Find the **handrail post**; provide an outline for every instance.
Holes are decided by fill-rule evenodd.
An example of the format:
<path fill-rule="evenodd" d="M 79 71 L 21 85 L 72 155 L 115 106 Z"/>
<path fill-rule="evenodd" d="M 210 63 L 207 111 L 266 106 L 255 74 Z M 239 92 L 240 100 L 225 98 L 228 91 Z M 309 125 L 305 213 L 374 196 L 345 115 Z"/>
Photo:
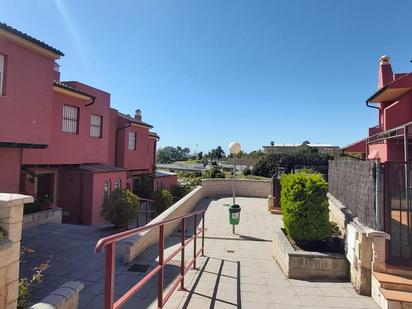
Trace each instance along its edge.
<path fill-rule="evenodd" d="M 193 269 L 196 269 L 196 265 L 197 245 L 196 247 L 197 239 L 197 216 L 195 213 L 194 218 L 194 225 L 193 229 L 194 241 L 193 254 L 194 260 L 193 265 Z"/>
<path fill-rule="evenodd" d="M 108 244 L 106 248 L 105 269 L 105 292 L 104 299 L 105 303 L 104 308 L 107 309 L 111 309 L 113 308 L 114 298 L 114 283 L 115 261 L 115 243 L 113 242 Z"/>
<path fill-rule="evenodd" d="M 202 225 L 202 249 L 201 254 L 203 258 L 204 256 L 204 242 L 205 226 L 205 212 L 203 212 Z"/>
<path fill-rule="evenodd" d="M 158 274 L 158 308 L 162 308 L 163 306 L 163 291 L 164 281 L 163 283 L 164 275 L 164 270 L 163 266 L 164 258 L 164 226 L 163 224 L 159 226 L 159 264 L 161 267 Z"/>
<path fill-rule="evenodd" d="M 183 218 L 181 224 L 181 231 L 182 229 L 181 236 L 181 244 L 182 248 L 181 253 L 181 262 L 180 273 L 181 277 L 180 286 L 180 290 L 185 290 L 184 282 L 185 268 L 185 218 Z"/>

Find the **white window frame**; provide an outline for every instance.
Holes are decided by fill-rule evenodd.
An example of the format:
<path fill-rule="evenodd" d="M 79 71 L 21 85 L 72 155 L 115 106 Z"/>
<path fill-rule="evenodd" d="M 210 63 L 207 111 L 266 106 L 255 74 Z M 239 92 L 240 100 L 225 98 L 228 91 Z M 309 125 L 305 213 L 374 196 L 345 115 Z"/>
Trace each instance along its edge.
<path fill-rule="evenodd" d="M 79 108 L 71 105 L 65 104 L 63 105 L 62 124 L 62 132 L 67 133 L 74 134 L 78 134 L 79 132 Z"/>
<path fill-rule="evenodd" d="M 110 180 L 106 180 L 104 183 L 104 188 L 103 186 L 104 193 L 104 195 L 107 199 L 110 195 L 111 191 L 111 184 Z"/>
<path fill-rule="evenodd" d="M 114 183 L 114 189 L 121 189 L 121 179 L 119 178 L 117 178 Z"/>
<path fill-rule="evenodd" d="M 132 151 L 136 150 L 136 144 L 137 136 L 136 132 L 132 131 L 129 131 L 128 134 L 128 150 L 132 150 Z"/>
<path fill-rule="evenodd" d="M 6 94 L 4 93 L 5 87 L 5 67 L 6 57 L 2 54 L 0 54 L 0 96 L 4 96 Z"/>
<path fill-rule="evenodd" d="M 91 114 L 90 117 L 90 136 L 96 138 L 102 138 L 102 131 L 103 117 L 100 115 L 95 114 Z"/>

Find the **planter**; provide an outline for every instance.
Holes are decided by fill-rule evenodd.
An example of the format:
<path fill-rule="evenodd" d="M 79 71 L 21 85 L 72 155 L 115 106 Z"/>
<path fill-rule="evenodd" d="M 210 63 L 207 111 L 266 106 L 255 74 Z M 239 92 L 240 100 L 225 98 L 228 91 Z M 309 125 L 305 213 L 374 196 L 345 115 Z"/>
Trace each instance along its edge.
<path fill-rule="evenodd" d="M 58 223 L 58 224 L 62 223 L 62 208 L 53 208 L 55 209 L 50 209 L 31 213 L 23 216 L 23 230 L 36 226 L 44 224 L 53 223 Z"/>
<path fill-rule="evenodd" d="M 272 243 L 272 255 L 282 270 L 288 278 L 293 279 L 323 281 L 347 281 L 349 272 L 349 264 L 344 254 L 334 253 L 308 252 L 310 251 L 297 250 L 293 247 L 283 230 L 279 228 L 275 233 Z"/>

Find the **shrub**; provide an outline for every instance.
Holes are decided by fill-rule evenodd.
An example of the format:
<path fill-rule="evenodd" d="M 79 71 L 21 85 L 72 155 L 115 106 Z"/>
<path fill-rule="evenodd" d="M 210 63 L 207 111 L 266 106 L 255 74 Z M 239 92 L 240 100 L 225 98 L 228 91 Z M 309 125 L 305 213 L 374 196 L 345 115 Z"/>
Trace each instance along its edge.
<path fill-rule="evenodd" d="M 245 167 L 247 168 L 243 169 L 243 175 L 247 176 L 250 175 L 251 175 L 251 171 L 249 167 Z"/>
<path fill-rule="evenodd" d="M 329 215 L 327 195 L 327 183 L 320 174 L 312 174 L 305 171 L 292 174 L 286 174 L 282 175 L 281 180 L 282 189 L 281 194 L 281 202 L 283 214 L 283 219 L 286 231 L 288 235 L 297 241 L 317 241 L 326 239 L 330 237 L 332 232 L 331 225 L 329 221 Z"/>
<path fill-rule="evenodd" d="M 102 217 L 104 218 L 106 222 L 110 222 L 117 227 L 122 228 L 128 228 L 128 224 L 136 220 L 138 213 L 139 202 L 139 198 L 134 194 L 130 191 L 126 189 L 116 189 L 111 193 L 109 197 L 105 198 L 101 212 Z"/>
<path fill-rule="evenodd" d="M 209 170 L 207 170 L 205 171 L 204 178 L 225 178 L 225 175 L 223 171 L 222 171 L 218 168 L 213 168 Z"/>
<path fill-rule="evenodd" d="M 159 189 L 153 193 L 153 195 L 152 199 L 156 201 L 156 206 L 157 204 L 160 213 L 164 211 L 168 208 L 173 204 L 173 197 L 169 190 L 163 189 Z"/>
<path fill-rule="evenodd" d="M 172 195 L 175 201 L 177 201 L 184 197 L 184 196 L 190 192 L 190 188 L 186 186 L 178 185 L 176 185 L 171 188 L 170 192 Z"/>

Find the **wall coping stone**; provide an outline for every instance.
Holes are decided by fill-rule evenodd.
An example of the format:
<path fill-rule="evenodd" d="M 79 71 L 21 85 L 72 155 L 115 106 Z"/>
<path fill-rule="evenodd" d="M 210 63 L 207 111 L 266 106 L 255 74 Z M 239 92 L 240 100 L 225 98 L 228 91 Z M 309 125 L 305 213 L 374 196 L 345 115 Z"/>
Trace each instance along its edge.
<path fill-rule="evenodd" d="M 34 198 L 31 196 L 18 194 L 6 193 L 0 193 L 0 206 L 11 206 L 23 204 L 28 203 L 34 202 Z"/>
<path fill-rule="evenodd" d="M 382 231 L 378 231 L 373 229 L 367 229 L 366 232 L 366 236 L 369 238 L 381 237 L 387 240 L 389 240 L 391 238 L 390 234 L 387 233 Z"/>
<path fill-rule="evenodd" d="M 79 294 L 84 287 L 84 283 L 77 281 L 71 281 L 64 284 L 60 287 L 52 292 L 52 293 L 41 300 L 41 302 L 34 305 L 29 308 L 32 309 L 52 309 L 61 308 L 65 303 L 69 301 L 70 298 L 75 296 Z"/>

